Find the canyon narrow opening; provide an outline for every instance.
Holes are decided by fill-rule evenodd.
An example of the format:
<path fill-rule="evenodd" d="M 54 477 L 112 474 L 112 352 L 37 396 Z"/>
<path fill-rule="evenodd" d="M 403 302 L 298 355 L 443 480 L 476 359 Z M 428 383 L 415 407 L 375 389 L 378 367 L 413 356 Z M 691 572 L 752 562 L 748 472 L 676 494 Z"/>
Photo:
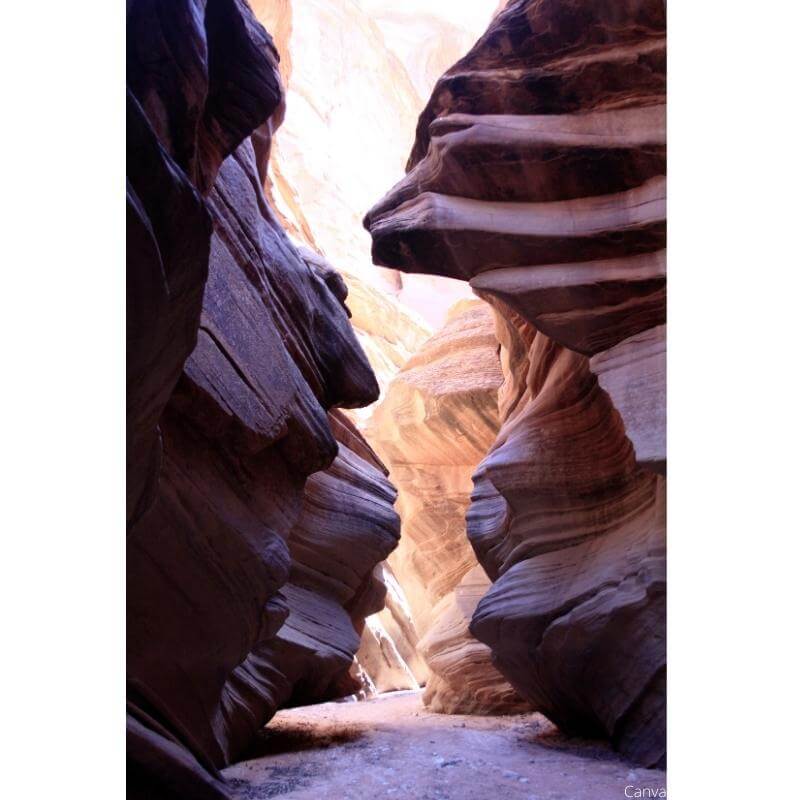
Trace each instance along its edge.
<path fill-rule="evenodd" d="M 253 0 L 228 4 L 209 2 L 202 19 L 179 3 L 157 14 L 147 3 L 129 3 L 129 213 L 129 297 L 128 631 L 129 781 L 132 797 L 195 798 L 503 798 L 507 799 L 665 797 L 665 167 L 665 20 L 662 0 L 637 0 L 623 8 L 593 0 L 403 0 Z"/>

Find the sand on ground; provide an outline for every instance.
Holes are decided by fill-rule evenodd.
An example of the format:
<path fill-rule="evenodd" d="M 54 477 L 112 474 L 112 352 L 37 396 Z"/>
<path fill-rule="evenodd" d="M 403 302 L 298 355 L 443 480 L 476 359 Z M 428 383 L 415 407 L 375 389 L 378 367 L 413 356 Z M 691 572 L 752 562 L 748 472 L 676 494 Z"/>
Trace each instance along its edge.
<path fill-rule="evenodd" d="M 224 774 L 239 799 L 256 800 L 263 798 L 356 800 L 378 798 L 435 800 L 621 800 L 626 797 L 653 798 L 666 796 L 666 772 L 641 768 L 617 756 L 605 742 L 566 738 L 540 713 L 505 716 L 470 716 L 433 714 L 423 707 L 420 692 L 394 692 L 363 702 L 328 703 L 282 711 L 263 729 L 247 759 L 226 769 Z"/>

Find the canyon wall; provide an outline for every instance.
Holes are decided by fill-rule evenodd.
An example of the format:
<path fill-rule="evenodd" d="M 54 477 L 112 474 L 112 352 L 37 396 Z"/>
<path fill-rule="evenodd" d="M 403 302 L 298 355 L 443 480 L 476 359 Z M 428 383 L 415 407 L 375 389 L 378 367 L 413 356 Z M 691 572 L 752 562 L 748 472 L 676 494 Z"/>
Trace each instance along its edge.
<path fill-rule="evenodd" d="M 430 710 L 438 713 L 483 715 L 522 713 L 531 709 L 531 704 L 517 692 L 493 664 L 491 650 L 486 644 L 475 638 L 469 627 L 477 605 L 490 588 L 491 582 L 482 567 L 477 564 L 468 571 L 451 592 L 444 596 L 433 609 L 434 623 L 420 642 L 419 649 L 430 671 L 422 701 Z"/>
<path fill-rule="evenodd" d="M 490 586 L 465 535 L 465 517 L 472 488 L 471 476 L 498 432 L 497 394 L 502 378 L 492 315 L 485 302 L 464 299 L 451 309 L 444 327 L 431 337 L 395 376 L 367 426 L 367 436 L 390 469 L 391 477 L 399 492 L 397 507 L 402 519 L 402 539 L 388 560 L 405 592 L 416 633 L 423 639 L 419 647 L 428 669 L 425 703 L 435 711 L 489 713 L 525 706 L 523 702 L 490 664 L 488 649 L 468 633 L 465 612 Z"/>
<path fill-rule="evenodd" d="M 284 99 L 273 42 L 242 0 L 178 0 L 168 3 L 134 0 L 127 7 L 128 154 L 127 317 L 128 466 L 127 605 L 128 786 L 131 798 L 222 798 L 230 795 L 217 770 L 237 755 L 280 705 L 324 699 L 354 690 L 348 674 L 365 616 L 381 608 L 385 589 L 376 570 L 397 543 L 400 522 L 392 507 L 395 494 L 382 465 L 343 411 L 374 402 L 379 385 L 348 320 L 346 284 L 322 258 L 308 258 L 288 239 L 263 191 L 271 138 L 283 115 Z"/>
<path fill-rule="evenodd" d="M 440 78 L 419 120 L 406 176 L 367 215 L 375 263 L 395 269 L 465 279 L 494 309 L 504 379 L 499 391 L 500 433 L 476 471 L 466 533 L 493 586 L 476 606 L 470 628 L 491 649 L 494 663 L 520 693 L 568 733 L 608 736 L 623 754 L 649 766 L 665 764 L 665 435 L 665 10 L 662 0 L 639 0 L 622 4 L 583 0 L 515 0 L 499 13 L 473 49 Z"/>
<path fill-rule="evenodd" d="M 498 433 L 497 391 L 502 379 L 491 312 L 483 302 L 473 299 L 456 305 L 443 329 L 433 335 L 397 374 L 373 414 L 365 434 L 388 467 L 399 494 L 397 505 L 402 521 L 402 540 L 389 560 L 407 596 L 417 631 L 423 636 L 434 622 L 433 608 L 477 562 L 464 533 L 466 512 L 472 487 L 471 475 Z"/>

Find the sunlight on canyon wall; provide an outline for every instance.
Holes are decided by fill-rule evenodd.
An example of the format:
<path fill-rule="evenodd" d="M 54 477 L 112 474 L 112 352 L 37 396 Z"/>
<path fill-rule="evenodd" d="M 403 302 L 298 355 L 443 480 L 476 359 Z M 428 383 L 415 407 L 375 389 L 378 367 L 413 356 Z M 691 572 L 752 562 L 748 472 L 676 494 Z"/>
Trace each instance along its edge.
<path fill-rule="evenodd" d="M 252 3 L 257 17 L 273 35 L 281 57 L 281 73 L 287 89 L 286 116 L 274 139 L 268 179 L 272 197 L 291 234 L 325 256 L 350 282 L 350 275 L 395 297 L 415 322 L 437 329 L 443 322 L 450 304 L 472 293 L 462 282 L 428 276 L 410 276 L 373 266 L 370 252 L 371 242 L 361 223 L 364 213 L 384 190 L 402 177 L 419 115 L 439 75 L 466 52 L 489 21 L 497 0 L 475 0 L 465 3 L 398 3 L 385 0 L 263 0 Z M 418 346 L 399 348 L 406 359 Z"/>

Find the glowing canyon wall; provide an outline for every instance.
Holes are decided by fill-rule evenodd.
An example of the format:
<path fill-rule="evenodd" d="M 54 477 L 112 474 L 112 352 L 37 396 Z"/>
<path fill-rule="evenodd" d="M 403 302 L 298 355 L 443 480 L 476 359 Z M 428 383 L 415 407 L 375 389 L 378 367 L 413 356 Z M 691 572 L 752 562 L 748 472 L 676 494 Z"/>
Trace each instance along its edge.
<path fill-rule="evenodd" d="M 488 648 L 469 634 L 465 612 L 490 587 L 465 534 L 465 519 L 472 487 L 471 475 L 498 433 L 497 394 L 502 378 L 491 310 L 483 301 L 465 299 L 451 309 L 444 327 L 424 344 L 394 378 L 371 418 L 365 433 L 388 467 L 399 494 L 396 506 L 402 520 L 402 537 L 389 562 L 407 596 L 416 633 L 422 639 L 417 646 L 427 666 L 425 702 L 432 710 L 453 713 L 490 713 L 511 711 L 526 705 L 490 663 Z"/>
<path fill-rule="evenodd" d="M 625 755 L 651 766 L 665 762 L 665 371 L 665 8 L 661 0 L 603 3 L 592 0 L 515 0 L 501 11 L 471 51 L 441 76 L 419 120 L 406 176 L 366 216 L 375 262 L 388 268 L 465 279 L 494 309 L 503 376 L 499 392 L 499 433 L 477 469 L 467 521 L 468 538 L 493 585 L 472 614 L 471 633 L 491 648 L 493 662 L 519 693 L 567 732 L 608 736 Z"/>
<path fill-rule="evenodd" d="M 307 260 L 330 259 L 347 284 L 352 327 L 377 377 L 382 397 L 393 378 L 442 323 L 452 302 L 473 295 L 464 282 L 428 275 L 409 276 L 371 264 L 369 235 L 362 228 L 361 217 L 378 191 L 401 176 L 418 117 L 426 97 L 442 70 L 462 56 L 488 21 L 495 6 L 494 0 L 480 0 L 469 15 L 414 2 L 399 5 L 389 0 L 253 0 L 252 7 L 257 18 L 272 32 L 281 58 L 279 68 L 286 91 L 286 112 L 280 127 L 274 133 L 263 186 L 282 223 Z M 427 679 L 428 669 L 418 652 L 419 636 L 404 590 L 407 576 L 398 581 L 388 562 L 380 568 L 388 588 L 385 609 L 367 619 L 354 673 L 363 680 L 362 692 L 416 688 Z M 374 406 L 348 411 L 362 430 L 368 426 Z"/>
<path fill-rule="evenodd" d="M 400 351 L 405 361 L 432 330 L 415 343 L 407 341 L 416 323 L 436 330 L 452 302 L 471 293 L 459 281 L 424 275 L 409 276 L 372 266 L 370 255 L 370 240 L 360 220 L 379 192 L 402 176 L 406 157 L 413 140 L 417 118 L 438 75 L 467 51 L 480 30 L 463 28 L 430 3 L 425 10 L 409 10 L 405 3 L 361 0 L 253 0 L 253 11 L 266 28 L 273 33 L 281 59 L 281 73 L 287 92 L 286 118 L 275 135 L 266 183 L 286 227 L 297 240 L 326 257 L 342 273 L 351 290 L 356 282 L 393 298 L 397 309 L 409 319 L 401 320 L 406 333 Z M 490 0 L 478 0 L 484 26 L 494 7 Z M 380 349 L 393 350 L 372 331 L 367 334 Z M 359 315 L 354 308 L 354 324 L 359 330 Z M 383 387 L 384 377 L 378 364 L 378 377 Z"/>

